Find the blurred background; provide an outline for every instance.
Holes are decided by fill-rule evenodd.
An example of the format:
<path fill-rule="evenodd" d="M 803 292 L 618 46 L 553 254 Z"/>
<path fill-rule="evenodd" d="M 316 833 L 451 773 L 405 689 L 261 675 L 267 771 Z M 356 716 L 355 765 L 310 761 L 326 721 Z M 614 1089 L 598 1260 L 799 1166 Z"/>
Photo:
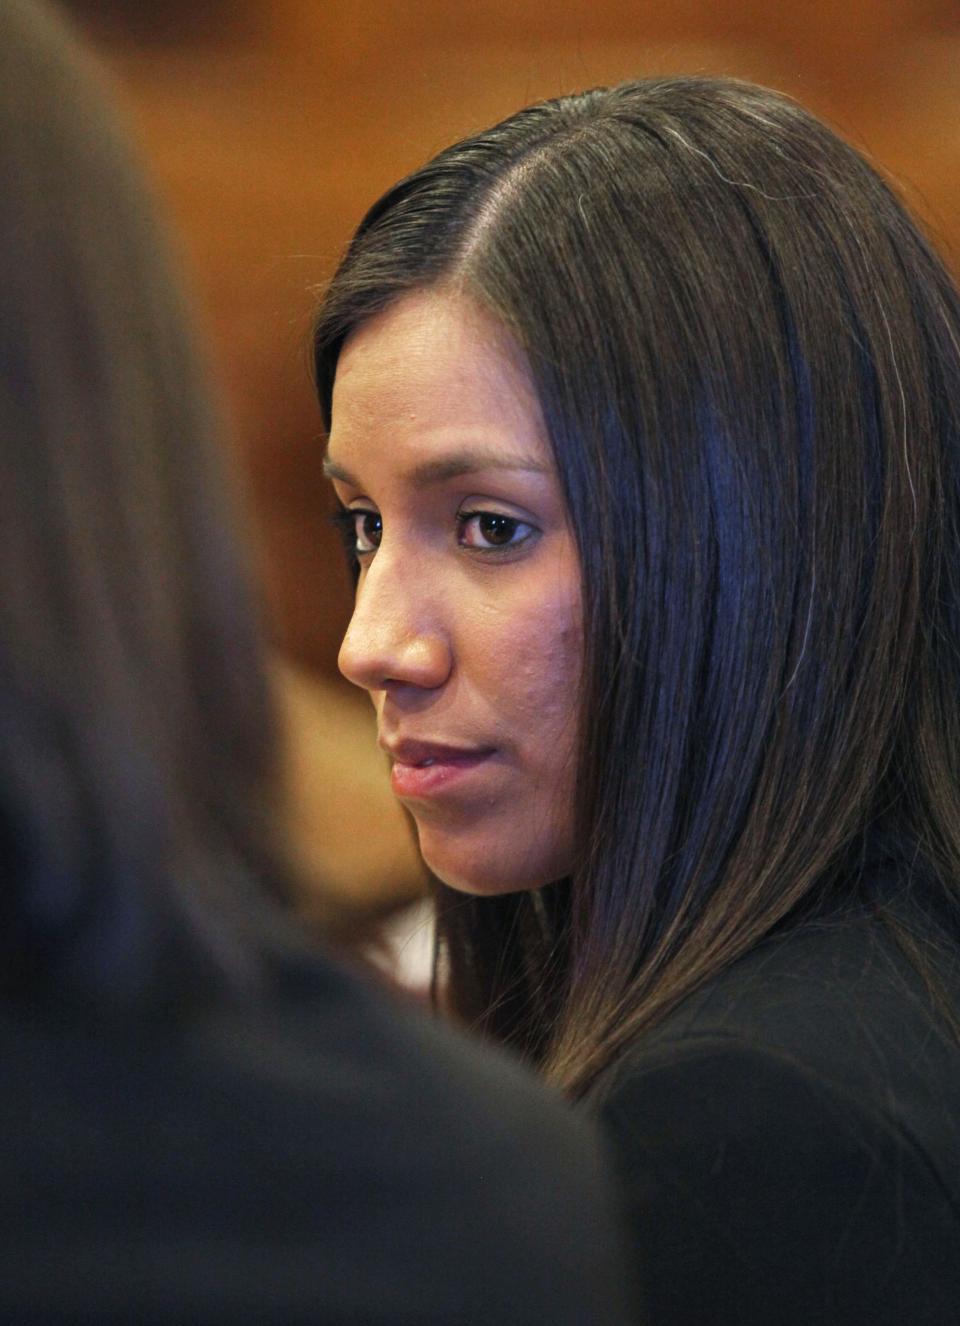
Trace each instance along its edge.
<path fill-rule="evenodd" d="M 67 6 L 113 70 L 163 201 L 173 219 L 227 410 L 246 495 L 277 660 L 276 670 L 287 734 L 287 773 L 304 875 L 350 916 L 380 918 L 424 889 L 407 823 L 390 795 L 365 701 L 336 680 L 336 651 L 349 612 L 350 587 L 337 540 L 325 516 L 332 504 L 320 472 L 322 437 L 310 386 L 307 348 L 311 308 L 364 210 L 387 186 L 452 140 L 539 98 L 648 73 L 714 71 L 764 82 L 798 98 L 866 152 L 894 179 L 956 270 L 960 244 L 960 0 L 803 0 L 787 6 L 761 0 L 373 0 L 68 0 Z M 303 902 L 307 914 L 323 915 L 324 901 L 308 884 Z"/>

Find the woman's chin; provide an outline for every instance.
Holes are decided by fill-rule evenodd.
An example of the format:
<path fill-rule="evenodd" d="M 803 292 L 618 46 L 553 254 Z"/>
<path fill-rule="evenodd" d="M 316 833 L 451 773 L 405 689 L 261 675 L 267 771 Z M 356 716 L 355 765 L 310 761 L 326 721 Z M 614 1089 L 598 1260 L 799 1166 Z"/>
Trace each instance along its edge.
<path fill-rule="evenodd" d="M 432 841 L 430 835 L 420 832 L 421 853 L 428 868 L 442 883 L 459 892 L 473 896 L 490 897 L 537 890 L 563 877 L 570 870 L 567 861 L 558 859 L 558 853 L 544 852 L 539 860 L 530 859 L 530 851 L 513 853 L 504 846 L 491 845 L 487 850 L 451 851 L 447 845 Z"/>

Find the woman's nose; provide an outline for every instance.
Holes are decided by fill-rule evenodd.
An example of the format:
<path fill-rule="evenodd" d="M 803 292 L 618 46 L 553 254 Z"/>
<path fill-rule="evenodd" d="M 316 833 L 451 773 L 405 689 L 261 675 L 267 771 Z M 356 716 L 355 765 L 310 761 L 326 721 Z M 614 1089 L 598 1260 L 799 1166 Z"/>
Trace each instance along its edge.
<path fill-rule="evenodd" d="M 339 652 L 338 663 L 341 673 L 351 682 L 370 691 L 410 687 L 432 689 L 442 685 L 449 675 L 451 664 L 450 648 L 430 596 L 418 592 L 419 571 L 409 572 L 393 564 L 381 552 L 376 555 L 359 583 L 354 611 Z"/>

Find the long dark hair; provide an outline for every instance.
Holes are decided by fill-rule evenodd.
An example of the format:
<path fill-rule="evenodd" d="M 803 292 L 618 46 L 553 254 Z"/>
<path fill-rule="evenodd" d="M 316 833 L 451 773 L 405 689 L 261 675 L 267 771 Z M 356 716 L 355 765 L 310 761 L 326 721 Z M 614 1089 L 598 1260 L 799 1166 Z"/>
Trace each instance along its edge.
<path fill-rule="evenodd" d="M 578 774 L 578 857 L 570 878 L 538 893 L 476 899 L 440 889 L 440 930 L 456 1008 L 524 1052 L 570 1092 L 582 1092 L 625 1043 L 768 934 L 813 909 L 854 878 L 868 837 L 882 830 L 908 838 L 950 895 L 960 874 L 960 607 L 957 449 L 960 405 L 960 300 L 942 264 L 889 188 L 863 157 L 786 97 L 738 81 L 676 77 L 636 82 L 536 105 L 452 147 L 389 191 L 367 214 L 325 298 L 316 327 L 316 375 L 328 425 L 337 354 L 350 330 L 408 289 L 436 284 L 465 291 L 510 328 L 524 350 L 541 403 L 579 547 L 584 588 L 585 647 Z"/>
<path fill-rule="evenodd" d="M 70 990 L 133 1004 L 260 989 L 282 913 L 263 902 L 263 888 L 282 885 L 284 870 L 272 823 L 274 734 L 257 619 L 224 488 L 217 424 L 196 366 L 186 319 L 168 272 L 150 203 L 92 63 L 51 10 L 36 2 L 5 0 L 0 12 L 0 422 L 4 477 L 0 489 L 0 840 L 3 863 L 1 988 L 12 998 Z"/>

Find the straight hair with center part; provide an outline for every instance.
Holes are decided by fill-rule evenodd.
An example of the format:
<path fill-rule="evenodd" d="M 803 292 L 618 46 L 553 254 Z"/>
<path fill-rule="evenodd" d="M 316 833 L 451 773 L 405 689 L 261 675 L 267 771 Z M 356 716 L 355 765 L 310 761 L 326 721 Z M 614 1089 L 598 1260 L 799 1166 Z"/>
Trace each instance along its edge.
<path fill-rule="evenodd" d="M 437 286 L 471 297 L 516 338 L 535 384 L 580 552 L 585 622 L 577 781 L 576 858 L 570 877 L 537 892 L 474 899 L 440 886 L 439 932 L 456 1011 L 519 1049 L 569 1092 L 581 1095 L 625 1045 L 765 937 L 836 902 L 836 891 L 866 888 L 857 866 L 877 837 L 908 843 L 951 897 L 960 874 L 960 609 L 957 441 L 960 391 L 960 302 L 945 269 L 891 190 L 864 158 L 785 96 L 727 79 L 678 78 L 641 81 L 538 104 L 452 147 L 390 190 L 367 214 L 323 302 L 315 329 L 316 375 L 328 426 L 338 356 L 348 334 L 408 291 Z"/>

